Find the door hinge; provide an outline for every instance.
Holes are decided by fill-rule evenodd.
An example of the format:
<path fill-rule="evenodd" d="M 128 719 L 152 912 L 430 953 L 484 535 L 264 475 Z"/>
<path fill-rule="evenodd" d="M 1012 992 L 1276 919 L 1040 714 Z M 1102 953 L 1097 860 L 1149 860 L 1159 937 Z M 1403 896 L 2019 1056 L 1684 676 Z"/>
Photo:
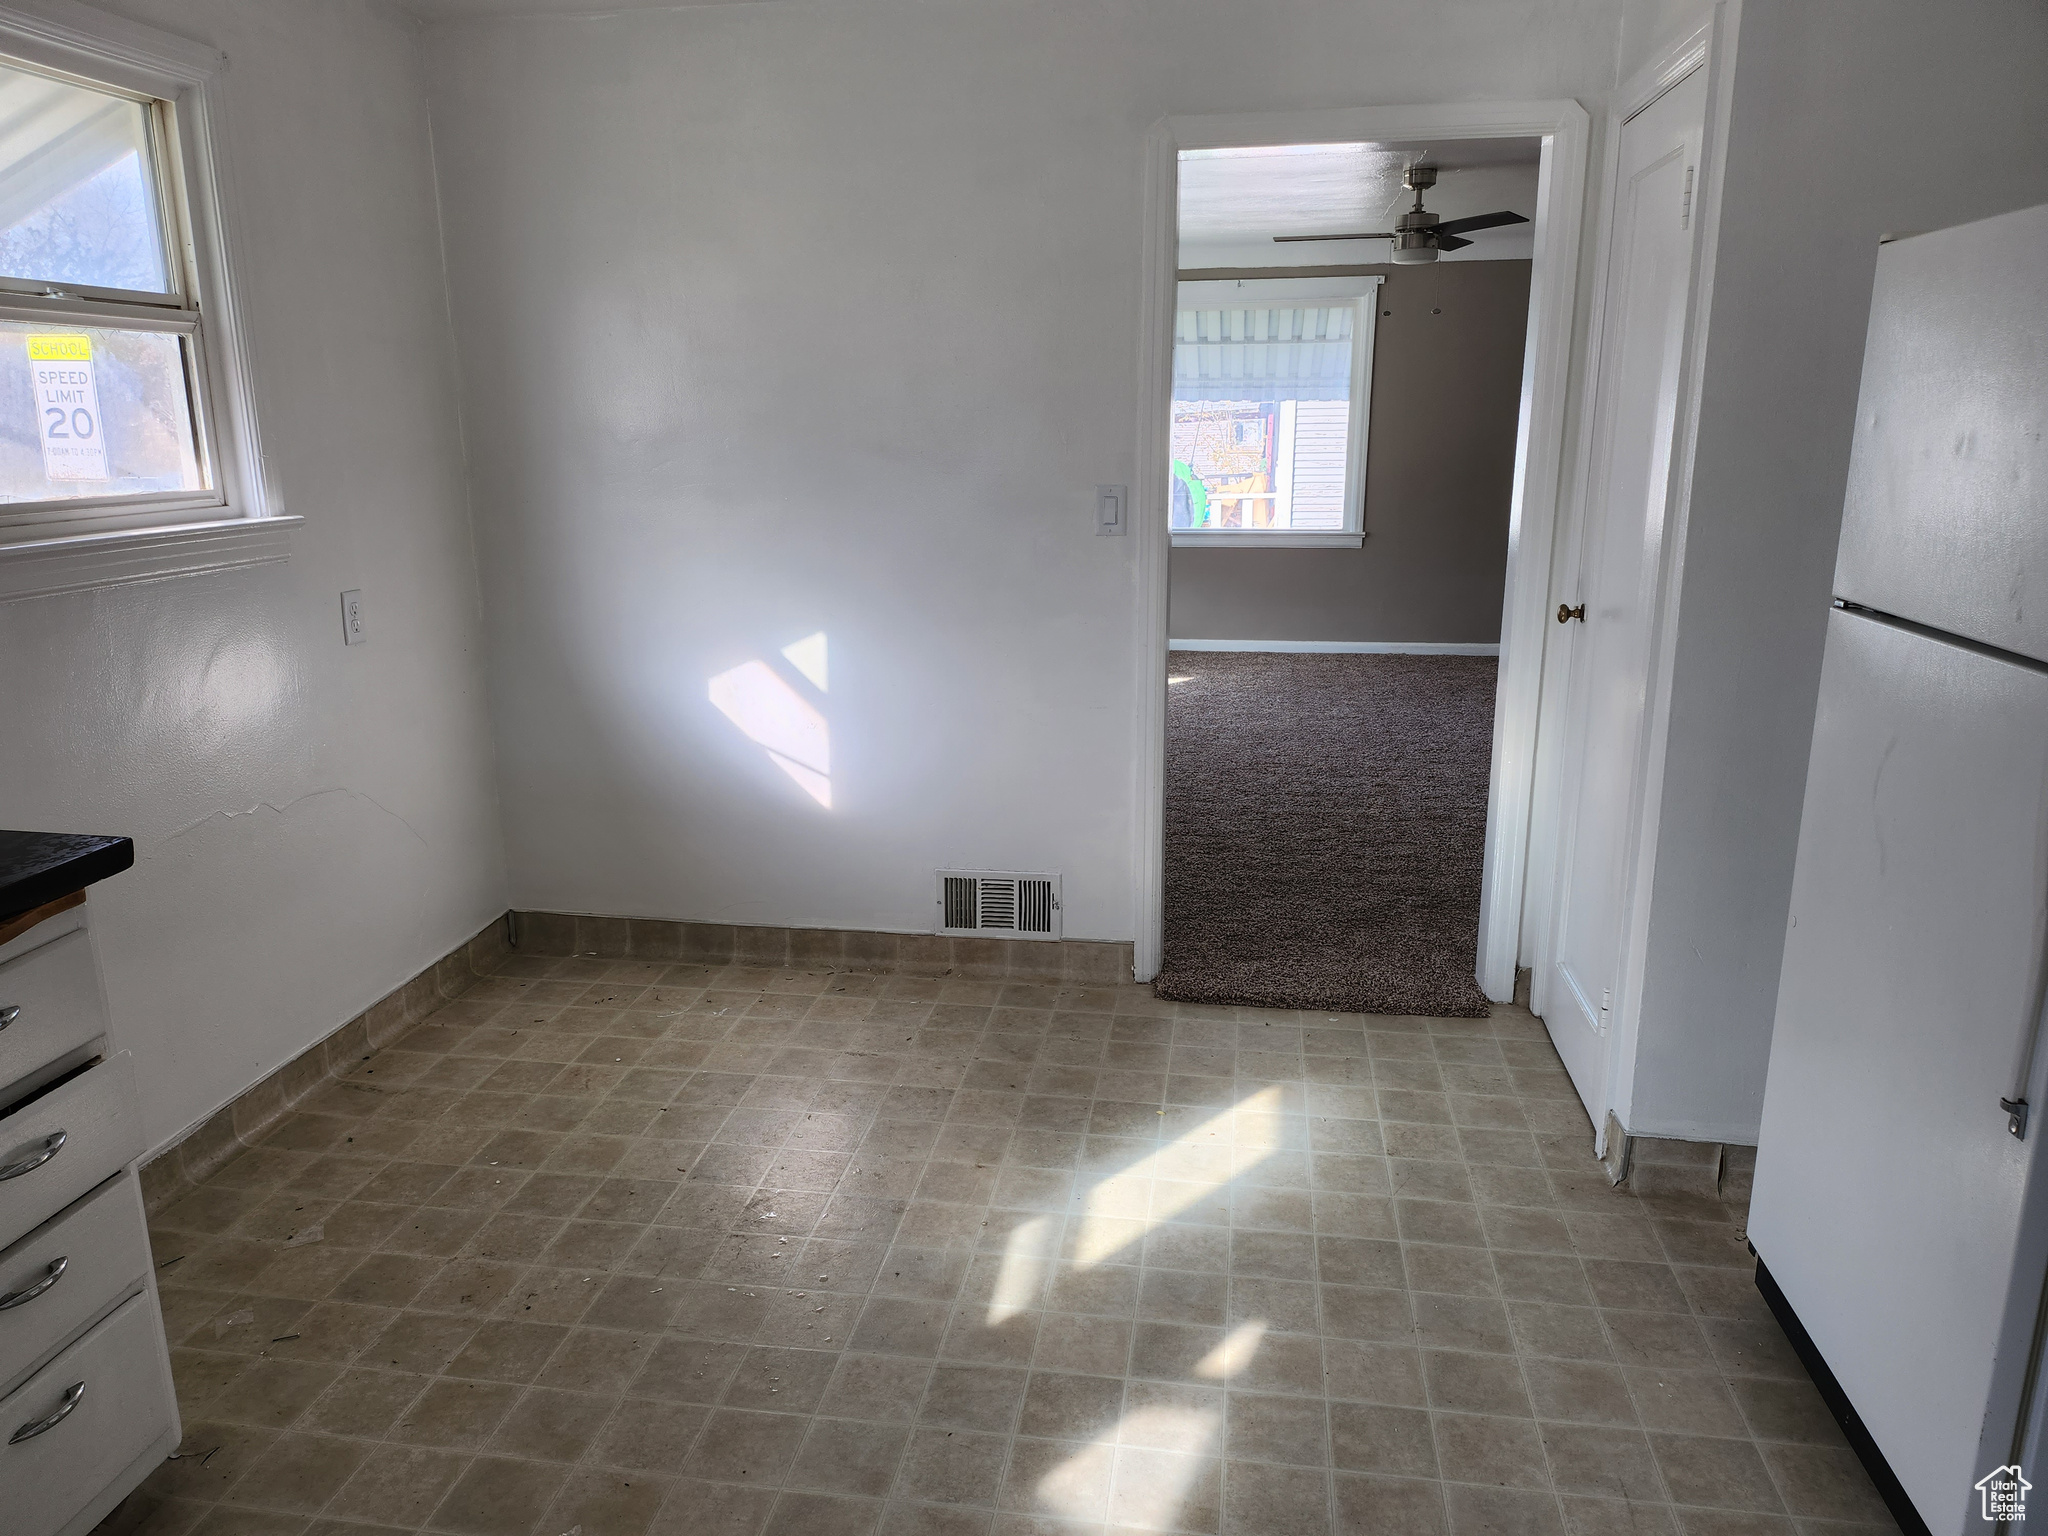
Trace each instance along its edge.
<path fill-rule="evenodd" d="M 2029 1117 L 2029 1104 L 2025 1098 L 2010 1099 L 2001 1097 L 1999 1104 L 2000 1108 L 2008 1117 L 2008 1130 L 2015 1138 L 2024 1140 Z"/>
<path fill-rule="evenodd" d="M 1693 195 L 1695 168 L 1688 165 L 1685 175 L 1681 220 L 1681 229 L 1688 229 Z"/>

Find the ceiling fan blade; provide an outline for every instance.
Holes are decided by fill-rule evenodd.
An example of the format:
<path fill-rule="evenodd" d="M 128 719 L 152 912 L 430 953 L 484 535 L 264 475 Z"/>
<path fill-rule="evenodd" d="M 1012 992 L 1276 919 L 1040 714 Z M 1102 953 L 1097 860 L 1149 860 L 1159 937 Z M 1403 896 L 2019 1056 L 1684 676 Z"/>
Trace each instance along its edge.
<path fill-rule="evenodd" d="M 1448 252 L 1463 248 L 1472 244 L 1473 242 L 1455 235 L 1445 235 L 1439 234 L 1436 243 L 1437 250 Z"/>
<path fill-rule="evenodd" d="M 1288 243 L 1351 240 L 1378 240 L 1396 238 L 1391 232 L 1370 232 L 1321 235 L 1304 235 L 1271 237 L 1275 243 Z"/>
<path fill-rule="evenodd" d="M 1530 222 L 1526 217 L 1513 212 L 1504 210 L 1492 213 L 1447 221 L 1434 226 L 1440 235 L 1458 235 L 1480 230 Z"/>

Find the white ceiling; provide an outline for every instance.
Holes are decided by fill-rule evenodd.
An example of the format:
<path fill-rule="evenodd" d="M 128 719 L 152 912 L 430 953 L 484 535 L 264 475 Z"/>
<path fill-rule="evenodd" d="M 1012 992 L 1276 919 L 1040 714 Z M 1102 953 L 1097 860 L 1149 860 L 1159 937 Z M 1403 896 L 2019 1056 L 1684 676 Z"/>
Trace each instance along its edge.
<path fill-rule="evenodd" d="M 1187 151 L 1180 158 L 1179 222 L 1182 244 L 1265 241 L 1279 235 L 1388 230 L 1414 197 L 1400 185 L 1404 169 L 1413 162 L 1438 166 L 1439 184 L 1425 195 L 1424 207 L 1446 220 L 1505 209 L 1534 218 L 1540 143 L 1525 138 L 1447 141 L 1430 143 L 1314 145 Z M 1474 234 L 1475 243 L 1493 238 L 1526 239 L 1528 226 L 1512 226 L 1506 231 Z"/>

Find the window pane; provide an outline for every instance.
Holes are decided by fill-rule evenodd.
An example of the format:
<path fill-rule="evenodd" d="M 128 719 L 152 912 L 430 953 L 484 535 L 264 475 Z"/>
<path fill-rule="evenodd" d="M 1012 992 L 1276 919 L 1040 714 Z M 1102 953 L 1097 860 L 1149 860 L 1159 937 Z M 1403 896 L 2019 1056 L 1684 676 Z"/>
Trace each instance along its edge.
<path fill-rule="evenodd" d="M 159 230 L 145 107 L 132 100 L 0 65 L 0 275 L 74 285 L 162 293 L 170 291 Z"/>
<path fill-rule="evenodd" d="M 1182 309 L 1177 316 L 1171 434 L 1173 529 L 1340 529 L 1344 526 L 1355 303 L 1343 301 L 1320 305 L 1262 305 L 1222 309 Z"/>
<path fill-rule="evenodd" d="M 188 340 L 175 333 L 90 327 L 59 328 L 0 322 L 0 503 L 206 490 L 195 446 L 189 394 Z"/>

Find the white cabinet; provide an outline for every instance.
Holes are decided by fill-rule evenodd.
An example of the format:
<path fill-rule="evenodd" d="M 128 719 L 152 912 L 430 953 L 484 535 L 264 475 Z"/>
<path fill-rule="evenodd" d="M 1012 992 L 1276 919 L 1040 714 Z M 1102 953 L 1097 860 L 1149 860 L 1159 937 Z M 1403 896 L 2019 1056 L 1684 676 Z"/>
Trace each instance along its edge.
<path fill-rule="evenodd" d="M 0 1252 L 0 1386 L 24 1379 L 49 1353 L 52 1340 L 76 1336 L 129 1297 L 145 1290 L 151 1261 L 137 1180 L 124 1175 L 113 1178 Z"/>
<path fill-rule="evenodd" d="M 0 1486 L 8 1489 L 8 1517 L 25 1536 L 86 1531 L 163 1457 L 163 1442 L 177 1438 L 177 1420 L 160 1320 L 153 1296 L 145 1291 L 131 1297 L 0 1401 Z"/>
<path fill-rule="evenodd" d="M 32 1082 L 35 1075 L 58 1065 L 106 1033 L 90 933 L 85 930 L 82 906 L 37 926 L 59 929 L 49 941 L 0 965 L 0 1014 L 7 1022 L 0 1029 L 0 1085 Z"/>
<path fill-rule="evenodd" d="M 180 1431 L 135 1165 L 141 1149 L 132 1060 L 111 1042 L 87 906 L 62 911 L 0 945 L 0 1317 L 0 1526 L 11 1536 L 82 1536 L 176 1447 Z"/>
<path fill-rule="evenodd" d="M 131 1058 L 121 1053 L 82 1065 L 14 1106 L 0 1106 L 0 1240 L 10 1240 L 51 1218 L 133 1162 L 140 1152 Z"/>

